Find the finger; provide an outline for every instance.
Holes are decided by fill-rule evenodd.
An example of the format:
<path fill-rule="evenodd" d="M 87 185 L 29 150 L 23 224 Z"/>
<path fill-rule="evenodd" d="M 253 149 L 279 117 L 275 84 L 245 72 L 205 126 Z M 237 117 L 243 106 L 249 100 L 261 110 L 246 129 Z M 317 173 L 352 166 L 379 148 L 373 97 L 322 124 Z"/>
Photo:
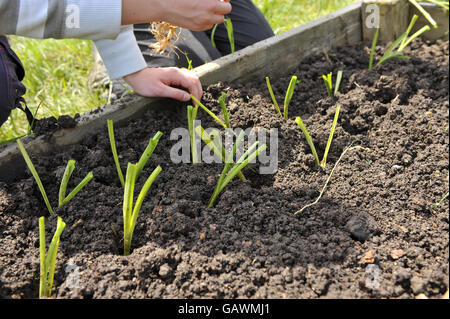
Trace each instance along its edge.
<path fill-rule="evenodd" d="M 228 2 L 226 2 L 218 1 L 216 5 L 215 12 L 215 13 L 223 15 L 228 14 L 231 12 L 232 8 L 231 4 Z"/>
<path fill-rule="evenodd" d="M 220 24 L 224 22 L 225 18 L 223 15 L 213 14 L 215 15 L 211 16 L 211 22 L 214 24 L 212 25 L 216 24 Z"/>
<path fill-rule="evenodd" d="M 198 99 L 200 99 L 203 94 L 201 83 L 197 75 L 196 75 L 191 72 L 187 73 L 187 71 L 185 77 L 181 77 L 180 85 L 188 89 L 191 94 Z"/>
<path fill-rule="evenodd" d="M 173 98 L 179 101 L 185 102 L 190 100 L 190 96 L 189 93 L 181 89 L 174 88 L 170 86 L 166 85 L 162 85 L 164 86 L 160 89 L 161 91 L 161 97 Z"/>

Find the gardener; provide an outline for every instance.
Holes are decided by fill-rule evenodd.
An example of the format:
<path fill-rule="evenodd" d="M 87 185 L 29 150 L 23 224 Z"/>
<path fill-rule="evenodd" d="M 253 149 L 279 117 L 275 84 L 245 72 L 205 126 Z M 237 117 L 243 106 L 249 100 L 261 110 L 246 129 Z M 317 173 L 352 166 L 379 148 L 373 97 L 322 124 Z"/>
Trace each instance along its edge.
<path fill-rule="evenodd" d="M 136 24 L 162 20 L 182 27 L 182 34 L 189 34 L 188 30 L 194 30 L 190 34 L 201 43 L 188 46 L 193 55 L 194 65 L 217 58 L 228 50 L 224 45 L 224 31 L 222 25 L 218 28 L 216 37 L 217 49 L 211 48 L 211 44 L 206 39 L 207 33 L 198 32 L 211 29 L 214 24 L 221 24 L 224 20 L 224 15 L 230 13 L 232 5 L 221 0 L 100 0 L 94 1 L 72 0 L 70 6 L 66 1 L 50 0 L 0 0 L 0 34 L 13 34 L 38 38 L 80 38 L 93 40 L 105 64 L 112 79 L 122 78 L 140 95 L 150 97 L 168 97 L 183 101 L 189 101 L 189 94 L 185 91 L 172 86 L 183 87 L 196 97 L 201 98 L 202 92 L 201 83 L 195 74 L 186 70 L 168 67 L 164 68 L 154 68 L 159 64 L 150 62 L 148 67 L 137 45 L 131 24 Z M 0 126 L 6 121 L 12 108 L 20 107 L 25 89 L 20 82 L 24 75 L 23 68 L 18 59 L 9 47 L 5 37 L 0 37 L 0 58 L 7 61 L 0 70 Z M 262 15 L 249 0 L 235 0 L 237 10 L 231 15 L 235 29 L 237 49 L 272 35 L 272 31 Z M 32 118 L 30 111 L 26 109 L 28 119 Z M 206 58 L 201 52 L 206 49 Z M 189 40 L 182 38 L 185 44 Z"/>
<path fill-rule="evenodd" d="M 194 73 L 175 68 L 148 68 L 133 35 L 132 24 L 163 20 L 191 30 L 199 31 L 209 29 L 215 24 L 224 22 L 224 15 L 230 13 L 232 7 L 229 3 L 218 0 L 102 0 L 91 1 L 79 0 L 64 1 L 60 0 L 0 0 L 0 34 L 13 34 L 38 38 L 80 38 L 94 40 L 112 78 L 124 78 L 138 94 L 149 97 L 157 96 L 168 97 L 183 101 L 189 100 L 189 94 L 185 91 L 171 86 L 182 86 L 196 97 L 201 98 L 202 90 L 200 81 Z M 19 81 L 23 76 L 23 68 L 7 44 L 6 39 L 2 36 L 0 46 L 0 125 L 5 122 L 12 108 L 20 106 L 20 98 L 25 90 Z"/>
<path fill-rule="evenodd" d="M 186 68 L 190 65 L 196 67 L 231 53 L 231 48 L 225 24 L 218 24 L 215 29 L 213 37 L 211 37 L 213 28 L 205 31 L 193 31 L 183 28 L 178 28 L 174 33 L 173 38 L 174 45 L 166 47 L 162 50 L 155 50 L 154 47 L 160 47 L 159 42 L 167 43 L 167 37 L 163 37 L 163 41 L 159 39 L 155 38 L 155 26 L 152 31 L 151 25 L 147 24 L 139 24 L 134 26 L 134 32 L 143 55 L 149 67 L 177 67 Z M 232 21 L 234 38 L 235 50 L 239 50 L 255 43 L 273 36 L 274 34 L 269 24 L 259 9 L 255 6 L 251 0 L 232 0 L 233 9 L 227 17 Z M 91 81 L 102 83 L 107 83 L 109 79 L 106 72 L 101 64 L 101 60 L 96 56 L 96 63 L 93 74 L 91 74 Z M 113 80 L 113 96 L 120 96 L 127 92 L 124 81 L 119 78 Z"/>

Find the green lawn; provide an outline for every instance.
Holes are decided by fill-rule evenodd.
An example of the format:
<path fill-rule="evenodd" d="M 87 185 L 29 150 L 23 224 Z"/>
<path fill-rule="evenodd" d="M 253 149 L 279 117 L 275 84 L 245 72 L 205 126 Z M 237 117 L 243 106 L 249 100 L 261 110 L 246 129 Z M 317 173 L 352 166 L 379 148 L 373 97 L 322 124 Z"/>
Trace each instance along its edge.
<path fill-rule="evenodd" d="M 74 40 L 37 40 L 18 37 L 12 37 L 12 46 L 23 62 L 26 70 L 26 77 L 24 81 L 28 91 L 25 97 L 32 112 L 37 112 L 37 118 L 53 116 L 57 117 L 63 114 L 73 115 L 77 113 L 82 113 L 105 104 L 106 100 L 104 89 L 100 88 L 93 91 L 89 88 L 89 77 L 93 64 L 90 41 Z M 260 8 L 277 34 L 281 33 L 354 2 L 354 0 L 317 0 L 313 1 L 299 0 L 254 0 L 255 4 Z M 0 143 L 22 136 L 28 132 L 28 124 L 22 111 L 14 110 L 11 117 L 0 129 Z"/>

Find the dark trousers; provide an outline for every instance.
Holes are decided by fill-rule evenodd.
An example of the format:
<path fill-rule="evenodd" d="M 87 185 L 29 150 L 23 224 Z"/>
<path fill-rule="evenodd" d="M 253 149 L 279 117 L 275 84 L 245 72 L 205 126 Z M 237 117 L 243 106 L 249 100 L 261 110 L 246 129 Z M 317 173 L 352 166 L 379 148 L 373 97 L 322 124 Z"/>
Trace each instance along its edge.
<path fill-rule="evenodd" d="M 216 48 L 212 45 L 211 38 L 211 30 L 198 32 L 181 29 L 180 37 L 176 45 L 180 49 L 173 52 L 166 52 L 163 54 L 154 54 L 148 46 L 156 41 L 150 32 L 148 24 L 135 25 L 135 34 L 144 57 L 150 67 L 176 66 L 181 67 L 188 67 L 186 56 L 182 53 L 186 53 L 188 58 L 192 61 L 192 66 L 195 67 L 219 58 L 230 53 L 231 49 L 226 28 L 223 23 L 217 26 L 214 37 Z M 239 50 L 255 43 L 273 36 L 274 34 L 269 24 L 259 9 L 255 7 L 251 0 L 231 0 L 232 8 L 232 12 L 226 17 L 230 18 L 233 25 L 235 42 L 235 49 Z"/>

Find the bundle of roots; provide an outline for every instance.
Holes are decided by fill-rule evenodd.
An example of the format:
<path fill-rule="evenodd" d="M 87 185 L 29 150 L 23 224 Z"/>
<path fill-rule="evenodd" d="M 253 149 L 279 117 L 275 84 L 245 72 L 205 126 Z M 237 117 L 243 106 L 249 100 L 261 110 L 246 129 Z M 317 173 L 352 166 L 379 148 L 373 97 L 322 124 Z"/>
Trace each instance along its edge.
<path fill-rule="evenodd" d="M 157 41 L 156 43 L 150 45 L 150 49 L 151 47 L 154 53 L 162 53 L 169 49 L 168 54 L 172 53 L 177 48 L 175 44 L 178 41 L 180 33 L 181 32 L 177 31 L 178 27 L 166 22 L 153 22 L 150 26 L 150 30 L 154 36 Z"/>

